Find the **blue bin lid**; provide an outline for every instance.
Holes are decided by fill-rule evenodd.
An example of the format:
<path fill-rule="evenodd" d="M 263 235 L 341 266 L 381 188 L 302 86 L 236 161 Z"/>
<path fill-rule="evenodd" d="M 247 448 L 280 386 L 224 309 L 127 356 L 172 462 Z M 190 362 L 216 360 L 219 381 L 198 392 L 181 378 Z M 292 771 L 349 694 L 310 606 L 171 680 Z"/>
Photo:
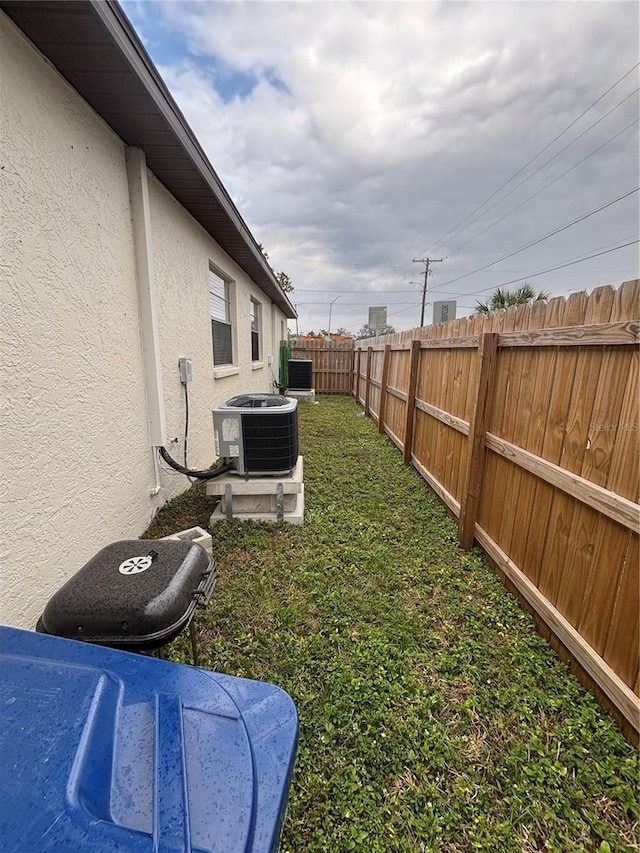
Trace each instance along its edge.
<path fill-rule="evenodd" d="M 3 849 L 14 851 L 98 851 L 218 852 L 253 851 L 277 851 L 296 749 L 298 724 L 296 710 L 288 694 L 273 685 L 219 674 L 93 645 L 0 626 L 0 685 L 2 774 L 0 824 Z"/>

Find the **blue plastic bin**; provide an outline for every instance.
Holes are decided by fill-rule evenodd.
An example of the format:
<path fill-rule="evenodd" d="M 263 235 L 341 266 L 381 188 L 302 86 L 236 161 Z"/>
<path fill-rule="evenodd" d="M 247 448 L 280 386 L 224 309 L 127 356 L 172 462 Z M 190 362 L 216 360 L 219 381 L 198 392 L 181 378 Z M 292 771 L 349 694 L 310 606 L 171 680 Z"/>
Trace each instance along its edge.
<path fill-rule="evenodd" d="M 124 851 L 259 853 L 278 850 L 295 756 L 298 726 L 296 710 L 288 694 L 273 685 L 228 676 L 111 649 L 0 626 L 1 775 L 0 836 L 3 851 L 74 853 Z"/>

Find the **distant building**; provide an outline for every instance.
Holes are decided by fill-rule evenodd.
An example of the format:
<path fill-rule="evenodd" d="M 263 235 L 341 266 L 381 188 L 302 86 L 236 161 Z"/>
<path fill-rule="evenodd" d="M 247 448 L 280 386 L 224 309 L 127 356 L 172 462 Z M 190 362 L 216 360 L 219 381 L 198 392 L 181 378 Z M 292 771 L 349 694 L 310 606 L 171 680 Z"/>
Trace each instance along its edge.
<path fill-rule="evenodd" d="M 387 325 L 387 306 L 379 306 L 377 307 L 369 307 L 369 315 L 368 324 L 370 328 L 378 331 Z"/>
<path fill-rule="evenodd" d="M 456 319 L 456 313 L 457 303 L 454 299 L 450 301 L 436 301 L 433 305 L 433 318 L 432 322 L 435 324 L 448 322 Z"/>

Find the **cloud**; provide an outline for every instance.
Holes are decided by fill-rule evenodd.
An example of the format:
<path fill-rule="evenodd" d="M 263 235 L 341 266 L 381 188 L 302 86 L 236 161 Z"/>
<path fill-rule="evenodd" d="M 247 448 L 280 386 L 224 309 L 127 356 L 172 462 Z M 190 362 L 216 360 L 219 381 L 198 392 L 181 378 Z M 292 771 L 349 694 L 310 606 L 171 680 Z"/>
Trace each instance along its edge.
<path fill-rule="evenodd" d="M 388 304 L 390 312 L 418 302 L 421 265 L 412 263 L 546 144 L 638 60 L 638 8 L 635 3 L 530 2 L 488 3 L 242 2 L 126 4 L 169 87 L 251 229 L 268 250 L 272 264 L 292 276 L 303 328 L 325 326 L 329 300 L 342 293 L 333 310 L 334 324 L 356 329 L 365 321 L 369 304 Z M 638 184 L 638 134 L 634 128 L 462 249 L 461 244 L 618 132 L 638 115 L 636 95 L 485 217 L 434 250 L 449 257 L 433 277 L 434 294 L 449 279 L 482 265 Z M 495 268 L 448 287 L 463 307 L 474 305 L 474 291 L 499 283 L 514 270 L 521 275 L 584 254 L 639 229 L 636 196 Z M 633 248 L 581 266 L 536 282 L 555 293 L 633 277 L 638 253 Z M 525 176 L 639 85 L 636 70 L 527 171 Z M 419 309 L 394 315 L 399 327 L 416 325 Z"/>

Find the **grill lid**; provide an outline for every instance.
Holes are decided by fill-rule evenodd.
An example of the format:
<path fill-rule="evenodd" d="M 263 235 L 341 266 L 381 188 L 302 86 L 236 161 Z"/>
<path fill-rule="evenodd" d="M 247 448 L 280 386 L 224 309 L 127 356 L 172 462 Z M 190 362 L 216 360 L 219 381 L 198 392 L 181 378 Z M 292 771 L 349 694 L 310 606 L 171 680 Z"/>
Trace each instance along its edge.
<path fill-rule="evenodd" d="M 181 631 L 189 621 L 198 602 L 209 599 L 215 580 L 212 562 L 206 551 L 196 543 L 171 540 L 126 540 L 110 544 L 88 561 L 48 602 L 37 629 L 45 633 L 114 646 L 152 647 L 166 642 Z"/>

